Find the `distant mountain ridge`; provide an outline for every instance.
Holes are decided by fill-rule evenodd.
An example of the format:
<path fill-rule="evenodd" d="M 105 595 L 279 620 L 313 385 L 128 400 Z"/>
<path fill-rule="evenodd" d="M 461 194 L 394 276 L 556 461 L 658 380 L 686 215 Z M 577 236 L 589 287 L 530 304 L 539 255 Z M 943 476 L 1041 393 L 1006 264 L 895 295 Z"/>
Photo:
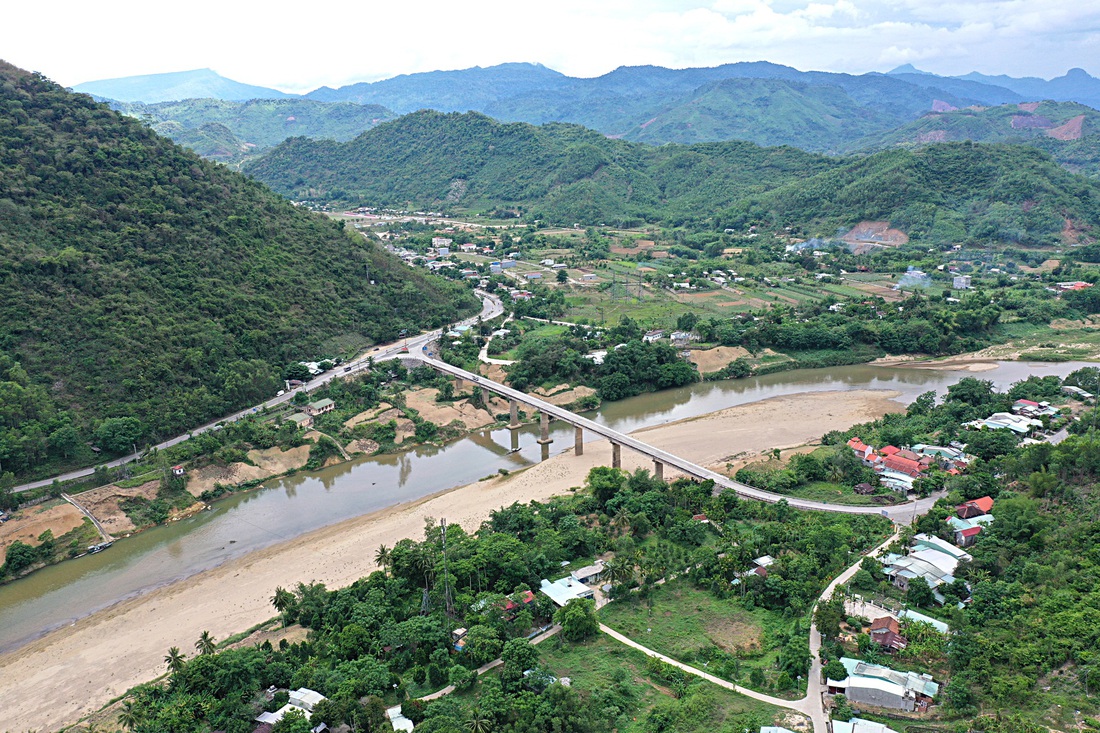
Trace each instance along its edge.
<path fill-rule="evenodd" d="M 187 99 L 208 98 L 235 101 L 254 99 L 280 99 L 298 96 L 265 87 L 245 84 L 226 78 L 209 69 L 198 69 L 189 71 L 125 77 L 87 82 L 73 86 L 73 91 L 120 102 L 141 102 L 149 104 Z"/>
<path fill-rule="evenodd" d="M 1067 71 L 1065 75 L 1048 80 L 1036 77 L 1012 77 L 1005 75 L 988 75 L 975 72 L 953 77 L 944 77 L 917 69 L 909 63 L 889 71 L 887 75 L 896 76 L 909 80 L 916 76 L 924 77 L 931 83 L 940 84 L 942 80 L 953 79 L 1006 89 L 1019 95 L 1019 99 L 1006 99 L 1002 102 L 1019 101 L 1031 101 L 1038 102 L 1046 100 L 1077 103 L 1100 109 L 1100 79 L 1092 76 L 1082 69 L 1074 68 Z"/>

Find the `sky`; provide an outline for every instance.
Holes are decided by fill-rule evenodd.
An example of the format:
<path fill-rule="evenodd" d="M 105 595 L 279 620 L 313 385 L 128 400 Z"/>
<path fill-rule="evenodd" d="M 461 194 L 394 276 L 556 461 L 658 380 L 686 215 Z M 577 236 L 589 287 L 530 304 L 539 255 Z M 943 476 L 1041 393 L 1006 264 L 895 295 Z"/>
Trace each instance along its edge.
<path fill-rule="evenodd" d="M 105 78 L 209 68 L 236 81 L 298 92 L 416 72 L 518 62 L 537 62 L 572 76 L 593 77 L 623 65 L 649 64 L 677 68 L 763 60 L 803 69 L 859 73 L 889 70 L 906 62 L 938 74 L 988 73 L 1051 78 L 1077 66 L 1100 77 L 1100 7 L 1090 0 L 566 0 L 400 0 L 396 2 L 332 0 L 322 3 L 264 3 L 235 0 L 192 0 L 187 3 L 151 3 L 146 0 L 102 0 L 97 3 L 55 0 L 41 0 L 6 7 L 0 30 L 0 58 L 44 75 L 66 86 Z"/>

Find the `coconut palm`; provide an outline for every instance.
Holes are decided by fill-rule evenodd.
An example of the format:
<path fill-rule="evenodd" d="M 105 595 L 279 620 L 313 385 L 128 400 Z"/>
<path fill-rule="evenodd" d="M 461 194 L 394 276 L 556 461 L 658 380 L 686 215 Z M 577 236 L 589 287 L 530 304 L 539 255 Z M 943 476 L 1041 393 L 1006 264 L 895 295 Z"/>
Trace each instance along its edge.
<path fill-rule="evenodd" d="M 466 729 L 471 733 L 489 733 L 492 729 L 492 721 L 489 717 L 482 713 L 478 707 L 474 707 L 471 712 L 470 717 L 465 724 Z"/>
<path fill-rule="evenodd" d="M 134 707 L 132 701 L 125 701 L 123 705 L 118 717 L 118 723 L 122 726 L 129 730 L 134 730 L 141 722 L 141 717 L 139 713 Z"/>
<path fill-rule="evenodd" d="M 216 640 L 211 636 L 210 632 L 204 630 L 197 641 L 195 643 L 196 650 L 202 655 L 213 654 L 216 648 Z"/>
<path fill-rule="evenodd" d="M 296 596 L 290 591 L 280 586 L 275 589 L 275 593 L 270 599 L 272 604 L 278 612 L 283 616 L 284 627 L 290 619 L 290 612 L 294 607 L 296 603 Z"/>
<path fill-rule="evenodd" d="M 167 654 L 164 659 L 169 671 L 174 674 L 178 672 L 182 669 L 186 656 L 180 652 L 178 647 L 173 646 L 169 649 Z"/>
<path fill-rule="evenodd" d="M 375 554 L 375 561 L 383 570 L 384 574 L 388 576 L 388 570 L 392 557 L 392 552 L 385 544 L 381 544 Z"/>

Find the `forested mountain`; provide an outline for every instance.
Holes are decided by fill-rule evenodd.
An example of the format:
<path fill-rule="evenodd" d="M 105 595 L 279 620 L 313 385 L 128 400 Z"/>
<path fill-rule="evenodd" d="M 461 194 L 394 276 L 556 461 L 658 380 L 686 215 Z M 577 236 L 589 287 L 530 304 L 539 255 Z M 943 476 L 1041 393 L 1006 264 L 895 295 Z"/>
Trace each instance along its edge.
<path fill-rule="evenodd" d="M 820 72 L 804 72 L 778 64 L 755 62 L 730 64 L 707 68 L 669 69 L 655 66 L 621 67 L 597 78 L 572 78 L 533 64 L 506 64 L 495 67 L 405 75 L 382 81 L 314 91 L 307 97 L 327 101 L 344 100 L 380 104 L 401 114 L 427 108 L 442 111 L 478 111 L 498 119 L 539 124 L 556 121 L 580 124 L 612 136 L 657 143 L 714 141 L 740 139 L 766 144 L 790 144 L 813 150 L 832 150 L 857 137 L 893 128 L 932 108 L 937 100 L 953 106 L 966 106 L 1011 94 L 1003 90 L 984 90 L 984 85 L 949 80 L 948 85 L 975 93 L 968 97 L 928 84 L 919 85 L 881 74 L 854 75 Z"/>
<path fill-rule="evenodd" d="M 949 141 L 1004 142 L 1025 143 L 1044 150 L 1069 170 L 1093 177 L 1100 175 L 1100 112 L 1090 107 L 1072 102 L 1048 102 L 1012 104 L 990 107 L 975 107 L 926 114 L 919 119 L 893 130 L 854 141 L 849 150 L 874 150 L 897 146 Z"/>
<path fill-rule="evenodd" d="M 303 99 L 254 99 L 242 102 L 206 98 L 153 104 L 131 103 L 112 103 L 112 107 L 130 116 L 142 119 L 156 131 L 190 148 L 204 157 L 224 162 L 235 162 L 293 136 L 347 140 L 383 121 L 394 118 L 394 114 L 381 106 L 350 103 L 326 103 Z"/>
<path fill-rule="evenodd" d="M 704 216 L 747 195 L 780 185 L 793 177 L 834 167 L 836 161 L 792 148 L 767 149 L 741 142 L 655 147 L 614 140 L 579 126 L 554 123 L 538 127 L 522 123 L 500 123 L 477 113 L 451 114 L 423 111 L 381 125 L 346 143 L 292 138 L 247 167 L 248 172 L 286 196 L 385 205 L 413 204 L 488 208 L 520 207 L 540 218 L 569 223 L 588 223 L 637 221 L 665 216 Z"/>
<path fill-rule="evenodd" d="M 610 139 L 577 126 L 552 124 L 536 127 L 520 123 L 502 124 L 478 114 L 420 112 L 386 123 L 344 144 L 298 138 L 288 140 L 247 170 L 286 196 L 380 205 L 406 204 L 472 209 L 523 208 L 532 217 L 560 223 L 611 224 L 625 221 L 708 222 L 707 226 L 765 223 L 807 226 L 826 233 L 868 219 L 890 220 L 913 236 L 982 241 L 1053 242 L 1067 220 L 1100 225 L 1100 187 L 1061 168 L 1045 154 L 1029 147 L 1008 145 L 938 144 L 912 150 L 892 150 L 856 158 L 831 158 L 786 147 L 763 148 L 744 142 L 651 146 Z"/>
<path fill-rule="evenodd" d="M 251 180 L 206 161 L 85 96 L 72 94 L 47 80 L 0 62 L 0 458 L 4 470 L 27 474 L 91 458 L 86 442 L 97 441 L 108 453 L 181 431 L 274 394 L 287 361 L 336 355 L 397 334 L 399 328 L 438 325 L 472 311 L 475 304 L 466 291 L 413 271 L 340 226 L 296 207 Z"/>
<path fill-rule="evenodd" d="M 274 89 L 245 84 L 223 77 L 209 68 L 188 71 L 126 77 L 86 82 L 73 87 L 74 91 L 121 102 L 136 102 L 153 103 L 188 99 L 207 98 L 227 100 L 276 99 L 297 96 Z"/>
<path fill-rule="evenodd" d="M 1026 244 L 1054 244 L 1068 221 L 1089 226 L 1100 226 L 1100 185 L 1060 168 L 1049 156 L 1026 145 L 932 144 L 915 150 L 892 150 L 871 155 L 813 176 L 800 178 L 764 194 L 747 198 L 736 205 L 725 224 L 732 226 L 763 220 L 779 223 L 814 224 L 822 230 L 866 220 L 885 220 L 916 238 L 931 242 L 1014 242 Z"/>

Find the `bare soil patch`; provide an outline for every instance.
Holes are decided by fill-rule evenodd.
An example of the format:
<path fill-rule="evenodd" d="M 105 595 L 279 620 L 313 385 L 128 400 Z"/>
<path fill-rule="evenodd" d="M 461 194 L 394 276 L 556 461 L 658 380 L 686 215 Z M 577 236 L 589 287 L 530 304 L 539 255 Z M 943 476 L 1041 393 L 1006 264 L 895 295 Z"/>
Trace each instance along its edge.
<path fill-rule="evenodd" d="M 909 239 L 907 234 L 897 229 L 891 228 L 888 221 L 862 221 L 850 230 L 842 239 L 848 242 L 871 242 L 880 244 L 897 246 L 908 243 Z"/>
<path fill-rule="evenodd" d="M 1046 134 L 1051 137 L 1060 140 L 1067 141 L 1080 139 L 1083 132 L 1083 123 L 1085 119 L 1085 115 L 1081 114 L 1069 120 L 1063 124 L 1046 130 Z"/>
<path fill-rule="evenodd" d="M 749 352 L 741 347 L 720 346 L 711 349 L 703 350 L 692 350 L 688 360 L 698 366 L 700 373 L 706 373 L 719 371 L 737 359 L 750 356 Z"/>
<path fill-rule="evenodd" d="M 466 429 L 473 429 L 493 423 L 495 419 L 487 411 L 476 406 L 467 399 L 462 399 L 449 403 L 440 403 L 435 401 L 439 391 L 434 388 L 427 388 L 408 393 L 406 397 L 406 403 L 409 408 L 415 409 L 422 418 L 438 425 L 447 425 L 456 420 L 462 423 Z"/>
<path fill-rule="evenodd" d="M 358 453 L 371 455 L 378 451 L 380 446 L 377 442 L 367 439 L 358 439 L 352 441 L 345 446 L 345 450 L 350 454 L 354 454 Z"/>
<path fill-rule="evenodd" d="M 94 516 L 109 534 L 118 536 L 134 530 L 135 526 L 118 504 L 126 499 L 140 497 L 151 501 L 155 499 L 160 485 L 159 480 L 153 480 L 133 488 L 123 488 L 113 485 L 109 485 L 76 495 L 72 497 Z"/>
<path fill-rule="evenodd" d="M 8 547 L 17 540 L 34 547 L 40 544 L 37 538 L 44 532 L 49 529 L 56 538 L 83 524 L 84 516 L 78 509 L 67 502 L 57 505 L 44 504 L 17 511 L 10 520 L 0 525 L 0 558 L 2 558 Z"/>
<path fill-rule="evenodd" d="M 214 491 L 215 484 L 236 485 L 247 481 L 260 480 L 300 468 L 308 461 L 310 445 L 303 445 L 284 451 L 278 447 L 261 450 L 250 450 L 247 455 L 254 465 L 243 463 L 233 463 L 226 466 L 213 465 L 194 470 L 188 474 L 187 490 L 197 498 L 205 491 Z"/>
<path fill-rule="evenodd" d="M 705 626 L 706 634 L 716 645 L 727 651 L 733 652 L 738 650 L 747 651 L 760 651 L 762 644 L 762 630 L 756 624 L 735 618 L 719 618 L 709 621 Z"/>
<path fill-rule="evenodd" d="M 344 424 L 345 428 L 352 428 L 359 424 L 373 420 L 376 420 L 378 415 L 392 408 L 389 403 L 383 402 L 375 408 L 360 413 L 347 420 Z"/>

